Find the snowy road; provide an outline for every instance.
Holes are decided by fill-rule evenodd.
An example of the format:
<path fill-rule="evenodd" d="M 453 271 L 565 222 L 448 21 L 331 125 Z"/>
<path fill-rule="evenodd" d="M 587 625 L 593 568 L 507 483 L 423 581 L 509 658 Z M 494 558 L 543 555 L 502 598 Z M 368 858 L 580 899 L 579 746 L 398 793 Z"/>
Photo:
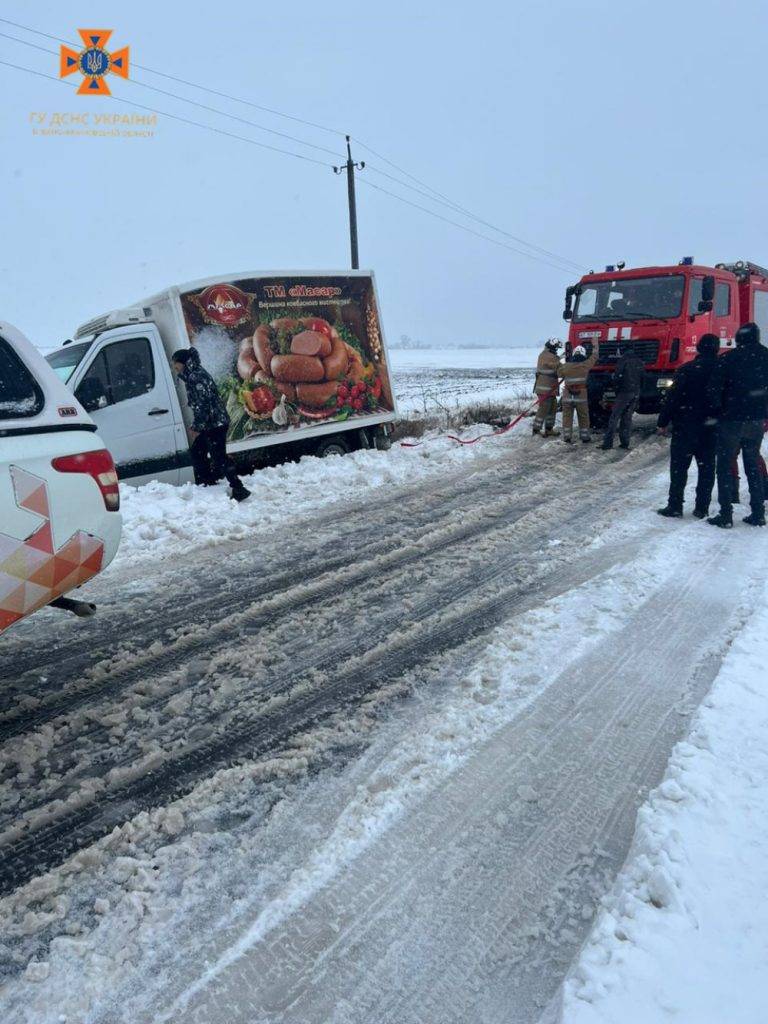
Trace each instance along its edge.
<path fill-rule="evenodd" d="M 637 806 L 662 774 L 668 754 L 709 682 L 749 598 L 749 547 L 744 539 L 693 525 L 662 531 L 647 508 L 658 500 L 665 447 L 650 437 L 625 456 L 528 439 L 506 446 L 495 442 L 470 465 L 273 527 L 243 543 L 190 553 L 149 569 L 119 568 L 92 588 L 102 607 L 96 620 L 78 628 L 49 614 L 4 637 L 0 673 L 7 679 L 0 716 L 0 933 L 6 987 L 0 993 L 3 1021 L 153 1022 L 268 1023 L 536 1021 L 558 986 L 629 846 Z"/>

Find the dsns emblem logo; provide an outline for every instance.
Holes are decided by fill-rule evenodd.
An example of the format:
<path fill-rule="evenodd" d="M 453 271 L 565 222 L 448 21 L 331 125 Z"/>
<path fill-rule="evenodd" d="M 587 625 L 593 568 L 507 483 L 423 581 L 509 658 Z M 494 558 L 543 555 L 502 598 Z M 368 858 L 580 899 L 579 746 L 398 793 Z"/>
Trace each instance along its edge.
<path fill-rule="evenodd" d="M 129 46 L 109 53 L 105 48 L 113 30 L 93 29 L 78 29 L 79 34 L 84 44 L 84 49 L 78 52 L 65 45 L 60 46 L 60 78 L 79 72 L 84 76 L 77 93 L 81 95 L 111 95 L 105 76 L 112 73 L 127 80 L 129 72 Z"/>

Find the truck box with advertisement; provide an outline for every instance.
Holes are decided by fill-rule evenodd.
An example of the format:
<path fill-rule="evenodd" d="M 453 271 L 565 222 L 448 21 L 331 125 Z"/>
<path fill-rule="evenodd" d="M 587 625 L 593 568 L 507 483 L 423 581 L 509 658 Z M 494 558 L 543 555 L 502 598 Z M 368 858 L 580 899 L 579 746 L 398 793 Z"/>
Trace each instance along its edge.
<path fill-rule="evenodd" d="M 374 277 L 370 271 L 276 272 L 234 274 L 172 287 L 130 307 L 114 311 L 83 324 L 69 342 L 46 358 L 91 414 L 114 457 L 120 478 L 134 484 L 156 479 L 177 484 L 194 479 L 187 432 L 191 421 L 183 384 L 177 382 L 169 363 L 173 351 L 194 346 L 218 387 L 231 419 L 226 448 L 241 466 L 258 465 L 279 445 L 281 454 L 339 454 L 361 447 L 386 447 L 396 411 Z"/>
<path fill-rule="evenodd" d="M 633 348 L 644 361 L 646 369 L 639 405 L 639 412 L 657 412 L 665 389 L 670 386 L 677 368 L 695 357 L 697 340 L 707 332 L 719 337 L 721 352 L 733 346 L 735 333 L 741 325 L 754 320 L 760 328 L 764 344 L 768 339 L 768 269 L 746 261 L 717 264 L 714 268 L 695 264 L 692 258 L 684 258 L 679 265 L 624 269 L 624 264 L 606 267 L 603 273 L 590 273 L 566 291 L 564 318 L 570 321 L 568 347 L 597 345 L 599 359 L 587 379 L 591 421 L 601 423 L 612 401 L 611 378 L 620 349 Z"/>

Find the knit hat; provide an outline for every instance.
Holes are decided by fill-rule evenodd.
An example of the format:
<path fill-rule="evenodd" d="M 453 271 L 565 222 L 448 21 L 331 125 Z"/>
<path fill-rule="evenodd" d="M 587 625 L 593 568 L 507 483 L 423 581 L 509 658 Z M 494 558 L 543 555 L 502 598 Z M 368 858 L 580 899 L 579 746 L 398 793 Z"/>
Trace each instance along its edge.
<path fill-rule="evenodd" d="M 697 344 L 697 350 L 700 355 L 712 355 L 718 352 L 720 344 L 720 339 L 716 336 L 712 334 L 704 334 L 699 340 Z"/>
<path fill-rule="evenodd" d="M 753 322 L 748 322 L 738 329 L 735 336 L 736 346 L 744 345 L 759 344 L 760 340 L 760 330 L 757 324 Z"/>

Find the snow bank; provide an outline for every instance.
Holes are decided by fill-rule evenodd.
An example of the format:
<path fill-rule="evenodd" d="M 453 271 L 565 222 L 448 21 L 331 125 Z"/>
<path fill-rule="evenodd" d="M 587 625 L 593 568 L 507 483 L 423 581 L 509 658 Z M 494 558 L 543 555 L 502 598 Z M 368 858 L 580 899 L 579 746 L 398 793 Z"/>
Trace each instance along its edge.
<path fill-rule="evenodd" d="M 176 486 L 155 481 L 140 487 L 121 484 L 121 502 L 124 525 L 121 546 L 113 565 L 117 567 L 170 557 L 193 548 L 250 538 L 258 527 L 259 532 L 342 500 L 346 504 L 374 489 L 412 483 L 441 474 L 461 464 L 471 464 L 483 455 L 497 453 L 499 444 L 509 445 L 530 431 L 523 422 L 516 432 L 484 440 L 475 445 L 462 446 L 441 437 L 427 437 L 421 447 L 406 449 L 396 443 L 389 452 L 360 451 L 341 457 L 304 457 L 300 461 L 262 469 L 243 479 L 253 496 L 241 505 L 228 498 L 228 487 L 224 482 L 210 489 L 188 484 Z M 470 438 L 493 431 L 492 427 L 477 424 L 462 433 L 462 437 Z"/>
<path fill-rule="evenodd" d="M 679 1024 L 757 1024 L 768 1019 L 768 695 L 765 688 L 768 657 L 768 587 L 764 589 L 758 609 L 727 655 L 711 693 L 696 716 L 689 737 L 675 748 L 665 778 L 640 811 L 632 852 L 565 986 L 562 1023 L 570 1024 L 644 1024 L 672 1020 Z M 763 570 L 768 560 L 762 553 Z"/>

